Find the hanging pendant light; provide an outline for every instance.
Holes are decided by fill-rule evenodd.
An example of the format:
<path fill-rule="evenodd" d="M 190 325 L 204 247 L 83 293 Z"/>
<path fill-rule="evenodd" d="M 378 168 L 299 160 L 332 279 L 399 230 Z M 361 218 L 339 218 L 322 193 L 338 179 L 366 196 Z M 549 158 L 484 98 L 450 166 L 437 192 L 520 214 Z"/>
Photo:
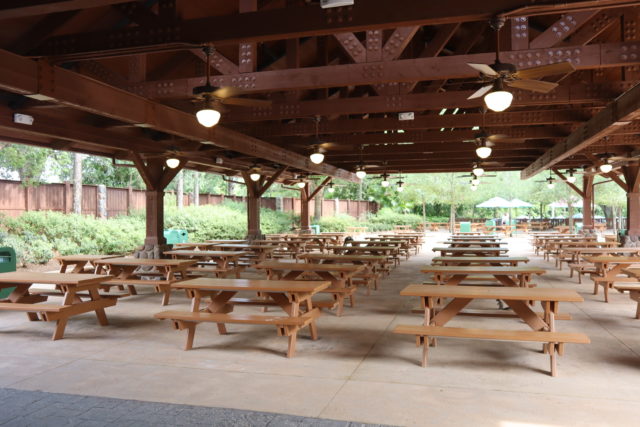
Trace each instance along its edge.
<path fill-rule="evenodd" d="M 491 154 L 492 152 L 492 148 L 487 146 L 486 146 L 484 142 L 482 142 L 480 146 L 476 148 L 476 153 L 479 158 L 484 159 L 488 158 Z"/>
<path fill-rule="evenodd" d="M 166 159 L 165 163 L 169 168 L 173 169 L 177 168 L 180 164 L 180 160 L 176 158 L 172 157 L 167 159 Z"/>
<path fill-rule="evenodd" d="M 603 173 L 608 173 L 612 171 L 613 170 L 613 166 L 610 162 L 610 158 L 606 158 L 604 163 L 599 166 L 599 170 Z"/>
<path fill-rule="evenodd" d="M 566 177 L 566 180 L 567 182 L 572 184 L 576 182 L 576 177 L 574 176 L 574 172 L 573 170 L 569 170 L 569 176 Z"/>
<path fill-rule="evenodd" d="M 314 152 L 310 155 L 310 159 L 312 163 L 317 164 L 321 164 L 324 160 L 325 156 L 322 152 L 320 148 L 318 148 L 314 150 Z"/>
<path fill-rule="evenodd" d="M 382 187 L 386 187 L 385 188 L 390 186 L 390 182 L 388 180 L 388 175 L 386 172 L 382 174 L 381 178 L 382 178 L 381 185 Z"/>
<path fill-rule="evenodd" d="M 480 180 L 476 177 L 474 177 L 471 181 L 471 185 L 474 186 L 478 186 L 480 184 Z"/>
<path fill-rule="evenodd" d="M 295 184 L 297 185 L 297 186 L 302 189 L 303 188 L 306 186 L 306 182 L 305 181 L 301 181 Z"/>
<path fill-rule="evenodd" d="M 485 171 L 484 170 L 480 165 L 476 164 L 474 164 L 472 171 L 473 175 L 474 175 L 477 177 L 479 177 L 483 175 Z"/>
<path fill-rule="evenodd" d="M 513 100 L 513 94 L 505 90 L 502 78 L 498 78 L 495 82 L 492 90 L 484 97 L 484 101 L 487 107 L 493 111 L 497 112 L 501 112 L 509 108 Z"/>
<path fill-rule="evenodd" d="M 334 193 L 335 191 L 334 185 L 332 181 L 331 183 L 328 184 L 327 189 L 329 193 Z"/>
<path fill-rule="evenodd" d="M 206 58 L 206 85 L 194 89 L 194 94 L 203 94 L 204 101 L 202 106 L 196 113 L 197 121 L 203 126 L 208 128 L 214 126 L 219 122 L 221 115 L 219 108 L 211 93 L 209 93 L 216 89 L 210 84 L 210 56 L 214 47 L 209 46 L 203 47 Z"/>
<path fill-rule="evenodd" d="M 364 179 L 366 177 L 367 173 L 364 169 L 357 169 L 355 173 L 358 178 L 360 179 Z"/>

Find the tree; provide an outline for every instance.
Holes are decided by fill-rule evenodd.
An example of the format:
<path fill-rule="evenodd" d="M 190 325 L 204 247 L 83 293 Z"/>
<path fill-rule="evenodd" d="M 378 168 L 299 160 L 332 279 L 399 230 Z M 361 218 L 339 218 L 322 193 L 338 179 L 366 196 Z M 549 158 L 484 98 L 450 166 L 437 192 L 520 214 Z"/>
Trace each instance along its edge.
<path fill-rule="evenodd" d="M 52 150 L 24 145 L 22 144 L 0 143 L 0 176 L 6 179 L 13 178 L 14 173 L 24 185 L 31 186 L 43 182 L 47 161 L 53 152 Z"/>
<path fill-rule="evenodd" d="M 77 214 L 82 214 L 82 203 L 83 181 L 83 155 L 79 153 L 74 153 L 73 176 L 73 212 Z"/>

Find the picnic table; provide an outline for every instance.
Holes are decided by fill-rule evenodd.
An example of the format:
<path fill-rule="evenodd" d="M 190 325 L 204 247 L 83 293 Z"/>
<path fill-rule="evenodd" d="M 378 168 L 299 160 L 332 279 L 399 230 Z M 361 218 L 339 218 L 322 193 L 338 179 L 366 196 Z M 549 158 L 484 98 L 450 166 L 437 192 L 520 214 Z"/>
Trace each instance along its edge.
<path fill-rule="evenodd" d="M 585 249 L 590 248 L 602 248 L 604 249 L 615 248 L 619 246 L 619 242 L 608 242 L 588 241 L 583 242 L 566 242 L 556 243 L 555 253 L 552 252 L 555 262 L 556 267 L 562 270 L 562 266 L 563 262 L 569 263 L 575 261 L 575 256 L 571 249 L 574 248 L 581 248 Z"/>
<path fill-rule="evenodd" d="M 346 254 L 344 255 L 336 254 L 314 253 L 312 254 L 304 254 L 299 257 L 309 263 L 333 264 L 340 263 L 350 263 L 358 265 L 364 265 L 366 269 L 354 276 L 353 283 L 358 284 L 357 279 L 362 279 L 362 283 L 367 287 L 367 294 L 372 287 L 377 290 L 379 277 L 384 272 L 388 273 L 387 260 L 386 256 Z"/>
<path fill-rule="evenodd" d="M 158 313 L 153 317 L 172 320 L 175 328 L 180 330 L 187 329 L 188 333 L 185 350 L 192 349 L 196 327 L 200 322 L 215 322 L 220 334 L 227 334 L 226 323 L 269 325 L 275 325 L 279 335 L 290 337 L 286 357 L 293 357 L 296 349 L 297 335 L 300 329 L 309 326 L 311 338 L 316 341 L 318 335 L 315 321 L 321 314 L 319 309 L 313 307 L 312 297 L 330 286 L 331 281 L 306 281 L 196 278 L 172 284 L 173 289 L 185 290 L 192 299 L 191 311 L 166 311 Z M 232 314 L 237 305 L 264 306 L 279 306 L 287 316 L 257 314 Z M 236 298 L 237 292 L 250 292 L 261 296 L 257 298 Z M 205 307 L 201 309 L 202 303 L 206 303 Z"/>
<path fill-rule="evenodd" d="M 73 255 L 58 256 L 54 258 L 60 265 L 59 273 L 66 273 L 69 266 L 74 268 L 68 273 L 79 274 L 89 272 L 93 274 L 96 268 L 95 261 L 108 258 L 120 257 L 122 255 L 86 255 L 79 254 Z M 89 271 L 86 267 L 90 267 Z"/>
<path fill-rule="evenodd" d="M 217 244 L 213 242 L 189 242 L 187 243 L 177 243 L 173 244 L 173 249 L 190 250 L 206 250 Z"/>
<path fill-rule="evenodd" d="M 259 263 L 270 257 L 273 252 L 279 247 L 273 244 L 263 244 L 253 242 L 255 243 L 246 243 L 230 244 L 226 243 L 214 245 L 213 249 L 219 249 L 225 251 L 241 251 L 245 252 L 245 256 L 251 256 L 255 258 L 254 263 Z"/>
<path fill-rule="evenodd" d="M 583 302 L 582 297 L 572 290 L 552 288 L 525 288 L 474 286 L 430 286 L 411 284 L 401 291 L 402 296 L 416 296 L 420 298 L 424 312 L 422 325 L 397 325 L 393 333 L 415 335 L 418 344 L 423 346 L 422 366 L 426 367 L 427 363 L 429 345 L 435 345 L 435 337 L 478 339 L 487 339 L 505 341 L 540 342 L 544 344 L 543 350 L 550 355 L 550 369 L 552 377 L 557 375 L 556 354 L 564 355 L 564 343 L 590 343 L 589 338 L 581 333 L 562 333 L 556 331 L 555 323 L 560 302 Z M 503 313 L 500 317 L 515 318 L 523 321 L 532 330 L 507 329 L 461 328 L 444 326 L 458 314 L 465 314 L 461 311 L 474 300 L 484 299 L 505 301 L 511 310 L 509 313 Z M 539 301 L 544 311 L 540 314 L 535 312 L 529 304 L 530 301 Z M 441 310 L 435 304 L 445 299 L 451 299 Z M 493 317 L 495 313 L 487 313 Z"/>
<path fill-rule="evenodd" d="M 584 260 L 594 264 L 595 268 L 595 272 L 591 273 L 590 277 L 594 282 L 594 289 L 593 294 L 597 296 L 599 286 L 604 287 L 604 294 L 605 302 L 608 302 L 609 290 L 617 283 L 634 283 L 638 282 L 637 278 L 624 275 L 623 270 L 631 267 L 636 264 L 640 264 L 640 256 L 625 256 L 598 255 L 594 256 L 587 256 L 583 257 Z"/>
<path fill-rule="evenodd" d="M 436 266 L 433 265 L 422 268 L 422 273 L 432 273 L 435 283 L 439 285 L 457 285 L 464 281 L 470 275 L 486 275 L 493 276 L 498 282 L 505 286 L 520 287 L 532 287 L 531 278 L 534 274 L 539 276 L 547 271 L 538 267 L 526 266 L 519 266 L 515 267 L 507 266 Z"/>
<path fill-rule="evenodd" d="M 613 248 L 574 247 L 573 247 L 568 248 L 564 248 L 563 251 L 567 258 L 562 259 L 562 262 L 567 262 L 570 270 L 570 278 L 573 277 L 574 272 L 576 272 L 578 276 L 578 283 L 582 283 L 581 275 L 586 274 L 596 273 L 595 266 L 592 264 L 583 262 L 583 257 L 587 255 L 640 255 L 640 248 L 623 248 L 619 247 Z M 561 263 L 559 267 L 563 267 Z"/>
<path fill-rule="evenodd" d="M 496 248 L 508 244 L 508 242 L 500 241 L 477 241 L 471 240 L 455 240 L 451 241 L 445 241 L 440 243 L 447 244 L 451 247 L 487 247 Z"/>
<path fill-rule="evenodd" d="M 503 238 L 502 237 L 494 235 L 459 235 L 453 234 L 449 236 L 450 241 L 451 240 L 472 240 L 487 241 L 500 240 Z"/>
<path fill-rule="evenodd" d="M 308 242 L 305 240 L 293 240 L 281 238 L 279 239 L 255 240 L 252 244 L 271 246 L 275 246 L 273 253 L 274 256 L 291 256 L 291 258 L 297 259 L 298 255 L 306 252 L 306 246 Z"/>
<path fill-rule="evenodd" d="M 105 326 L 109 324 L 104 309 L 116 304 L 116 298 L 105 298 L 101 296 L 98 290 L 101 283 L 110 276 L 91 274 L 20 272 L 10 272 L 8 273 L 0 273 L 0 289 L 16 287 L 7 298 L 0 301 L 0 310 L 7 311 L 26 311 L 29 321 L 56 321 L 56 327 L 51 340 L 57 340 L 63 338 L 68 319 L 73 316 L 94 311 L 100 325 Z M 57 292 L 53 293 L 45 291 L 32 293 L 30 289 L 34 284 L 50 284 L 56 286 Z M 41 304 L 48 300 L 48 294 L 62 296 L 61 304 Z"/>
<path fill-rule="evenodd" d="M 408 253 L 410 249 L 414 249 L 416 255 L 418 254 L 422 245 L 421 238 L 417 236 L 376 236 L 372 237 L 365 237 L 365 241 L 374 242 L 378 245 L 385 245 L 384 242 L 401 242 L 406 248 Z"/>
<path fill-rule="evenodd" d="M 499 248 L 467 247 L 434 247 L 432 250 L 435 252 L 441 252 L 441 256 L 471 255 L 476 256 L 499 256 L 504 253 L 508 252 L 508 248 Z"/>
<path fill-rule="evenodd" d="M 508 257 L 502 256 L 494 257 L 472 256 L 462 256 L 458 257 L 448 256 L 435 257 L 431 260 L 434 265 L 457 266 L 473 265 L 516 266 L 520 263 L 526 263 L 530 261 L 527 257 Z"/>
<path fill-rule="evenodd" d="M 578 247 L 595 247 L 610 248 L 619 246 L 619 242 L 601 242 L 594 240 L 589 240 L 567 241 L 558 240 L 547 242 L 544 248 L 544 253 L 548 261 L 553 256 L 556 260 L 556 266 L 558 266 L 558 257 L 561 256 L 563 248 Z"/>
<path fill-rule="evenodd" d="M 102 282 L 101 287 L 107 290 L 114 286 L 122 288 L 126 286 L 130 295 L 136 295 L 137 293 L 135 286 L 153 286 L 157 292 L 163 293 L 162 305 L 168 305 L 171 291 L 171 284 L 186 278 L 188 269 L 198 262 L 194 259 L 185 260 L 183 259 L 163 259 L 119 257 L 99 260 L 96 261 L 97 266 L 102 266 L 114 278 Z M 142 277 L 150 277 L 153 279 L 147 280 Z"/>
<path fill-rule="evenodd" d="M 621 292 L 629 292 L 630 300 L 637 302 L 637 305 L 635 317 L 636 319 L 640 319 L 640 284 L 624 284 L 620 285 L 615 285 L 614 288 Z M 630 277 L 632 277 L 640 282 L 640 268 L 626 268 L 622 271 Z"/>
<path fill-rule="evenodd" d="M 256 265 L 255 268 L 265 270 L 269 280 L 298 280 L 303 277 L 316 276 L 321 280 L 327 280 L 331 282 L 331 286 L 322 290 L 323 293 L 331 293 L 334 299 L 331 303 L 319 302 L 316 306 L 332 309 L 337 307 L 336 313 L 338 317 L 343 314 L 344 306 L 344 298 L 349 297 L 351 308 L 355 303 L 355 299 L 354 294 L 357 288 L 352 283 L 353 277 L 365 269 L 365 265 L 345 264 L 325 264 L 284 262 L 270 261 Z"/>
<path fill-rule="evenodd" d="M 188 268 L 189 274 L 213 274 L 217 277 L 225 277 L 229 274 L 234 273 L 238 278 L 241 270 L 239 263 L 239 259 L 247 254 L 245 251 L 228 251 L 202 250 L 198 251 L 194 250 L 170 250 L 163 253 L 170 256 L 174 259 L 195 259 L 198 261 L 195 265 Z"/>

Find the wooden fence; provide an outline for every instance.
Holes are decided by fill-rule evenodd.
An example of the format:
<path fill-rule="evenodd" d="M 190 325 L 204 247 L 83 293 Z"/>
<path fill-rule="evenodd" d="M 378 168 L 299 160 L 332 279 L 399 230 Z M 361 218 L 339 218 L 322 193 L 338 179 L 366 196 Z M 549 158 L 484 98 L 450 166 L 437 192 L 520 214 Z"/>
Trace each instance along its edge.
<path fill-rule="evenodd" d="M 0 212 L 8 216 L 18 216 L 27 211 L 56 211 L 68 213 L 72 211 L 73 185 L 69 183 L 59 184 L 45 184 L 34 187 L 24 187 L 21 182 L 0 180 Z M 106 187 L 106 216 L 111 217 L 119 215 L 125 215 L 136 210 L 144 210 L 146 201 L 144 190 L 136 190 L 129 188 L 118 188 Z M 332 216 L 337 213 L 346 214 L 359 218 L 370 212 L 375 213 L 378 207 L 376 202 L 345 200 L 334 200 L 324 199 L 322 209 L 322 216 Z M 297 198 L 266 197 L 261 199 L 262 207 L 280 211 L 300 213 L 301 203 Z M 98 186 L 88 185 L 83 185 L 82 214 L 98 216 L 99 210 L 100 199 Z M 244 202 L 246 197 L 208 194 L 200 194 L 199 201 L 201 205 L 209 204 L 216 205 L 228 200 Z M 186 207 L 193 203 L 193 196 L 185 193 L 183 202 Z M 314 213 L 314 202 L 310 201 L 310 213 Z"/>

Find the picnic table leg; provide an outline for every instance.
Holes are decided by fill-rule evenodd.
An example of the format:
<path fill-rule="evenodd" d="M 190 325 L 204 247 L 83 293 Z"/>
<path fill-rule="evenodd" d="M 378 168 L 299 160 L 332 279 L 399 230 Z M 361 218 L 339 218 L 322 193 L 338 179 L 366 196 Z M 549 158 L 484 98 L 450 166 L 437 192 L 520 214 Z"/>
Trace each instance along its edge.
<path fill-rule="evenodd" d="M 550 370 L 551 376 L 556 377 L 557 375 L 556 351 L 556 344 L 554 343 L 549 343 L 548 346 L 550 357 Z"/>
<path fill-rule="evenodd" d="M 313 340 L 317 340 L 318 338 L 317 326 L 314 318 L 309 325 L 310 333 L 312 341 Z M 308 298 L 306 302 L 307 310 L 310 313 L 313 309 L 312 299 Z"/>
<path fill-rule="evenodd" d="M 52 337 L 52 340 L 58 340 L 63 338 L 64 333 L 67 323 L 68 317 L 63 317 L 65 318 L 61 318 L 56 321 L 56 327 Z"/>
<path fill-rule="evenodd" d="M 95 311 L 96 316 L 100 325 L 103 326 L 107 326 L 108 322 L 104 308 L 97 308 Z M 90 297 L 92 301 L 97 301 L 101 299 L 101 297 L 97 289 L 94 288 L 89 290 Z"/>
<path fill-rule="evenodd" d="M 423 338 L 422 336 L 423 345 L 423 349 L 421 365 L 423 367 L 427 367 L 428 360 L 429 342 L 429 338 L 428 336 L 424 336 Z"/>
<path fill-rule="evenodd" d="M 187 330 L 188 330 L 186 343 L 185 346 L 185 351 L 193 348 L 193 343 L 194 341 L 196 328 L 197 324 L 189 322 L 186 326 Z"/>

